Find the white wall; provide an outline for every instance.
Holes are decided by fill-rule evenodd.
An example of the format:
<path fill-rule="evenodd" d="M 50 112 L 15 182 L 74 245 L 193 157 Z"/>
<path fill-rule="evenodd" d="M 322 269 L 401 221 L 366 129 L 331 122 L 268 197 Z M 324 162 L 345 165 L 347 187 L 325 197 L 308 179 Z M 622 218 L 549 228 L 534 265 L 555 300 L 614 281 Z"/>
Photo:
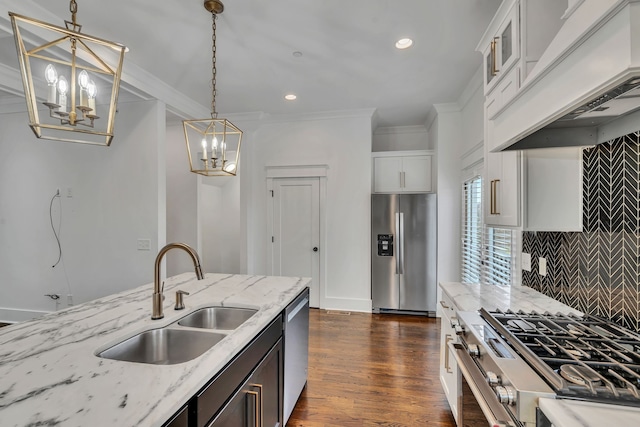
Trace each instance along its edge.
<path fill-rule="evenodd" d="M 429 137 L 436 142 L 437 160 L 437 169 L 438 225 L 438 282 L 459 281 L 460 277 L 460 212 L 461 208 L 460 185 L 460 165 L 462 132 L 461 127 L 461 114 L 458 104 L 439 104 L 435 106 L 436 116 L 428 123 Z"/>
<path fill-rule="evenodd" d="M 326 255 L 325 278 L 326 290 L 325 294 L 326 308 L 371 311 L 370 280 L 370 204 L 371 182 L 371 113 L 364 113 L 356 115 L 311 118 L 307 117 L 290 121 L 267 120 L 256 130 L 250 147 L 251 153 L 246 159 L 244 174 L 249 173 L 251 182 L 248 193 L 241 196 L 246 200 L 241 204 L 248 207 L 247 263 L 250 273 L 268 274 L 267 249 L 267 239 L 266 166 L 304 165 L 328 165 L 326 220 L 326 248 L 322 248 Z"/>
<path fill-rule="evenodd" d="M 429 138 L 427 130 L 425 126 L 403 126 L 399 127 L 379 127 L 374 131 L 372 143 L 372 152 L 393 151 L 400 151 L 421 150 L 434 149 L 433 143 Z"/>
<path fill-rule="evenodd" d="M 462 137 L 460 142 L 461 160 L 461 168 L 464 169 L 481 162 L 484 155 L 484 106 L 485 98 L 483 93 L 482 78 L 483 80 L 482 68 L 480 67 L 463 92 L 458 101 L 461 111 L 461 121 Z"/>
<path fill-rule="evenodd" d="M 180 242 L 185 243 L 198 250 L 198 239 L 197 206 L 198 200 L 197 175 L 189 171 L 189 164 L 182 123 L 170 123 L 166 129 L 167 139 L 166 147 L 167 157 L 166 167 L 167 173 L 167 204 L 166 208 L 167 216 L 167 242 Z M 192 261 L 188 255 L 181 251 L 172 251 L 166 257 L 167 276 L 171 276 L 185 272 L 194 270 Z M 202 267 L 206 267 L 204 261 Z"/>
<path fill-rule="evenodd" d="M 241 219 L 240 212 L 240 176 L 234 177 L 201 177 L 198 193 L 199 200 L 198 215 L 200 220 L 201 244 L 200 255 L 204 272 L 236 274 L 241 273 L 240 226 Z"/>
<path fill-rule="evenodd" d="M 165 234 L 165 165 L 165 112 L 163 103 L 151 101 L 120 104 L 116 122 L 115 137 L 110 148 L 36 139 L 28 127 L 26 113 L 0 114 L 0 244 L 0 320 L 24 320 L 39 311 L 52 311 L 57 305 L 43 294 L 56 293 L 63 295 L 61 307 L 66 306 L 67 276 L 75 304 L 153 281 L 153 261 L 159 245 L 164 244 Z M 59 187 L 63 196 L 53 202 L 53 216 L 56 227 L 62 214 L 61 238 L 64 262 L 52 269 L 58 255 L 57 246 L 50 224 L 49 211 L 50 200 Z M 151 239 L 150 251 L 137 251 L 137 238 Z M 67 188 L 71 188 L 72 197 L 67 197 Z"/>

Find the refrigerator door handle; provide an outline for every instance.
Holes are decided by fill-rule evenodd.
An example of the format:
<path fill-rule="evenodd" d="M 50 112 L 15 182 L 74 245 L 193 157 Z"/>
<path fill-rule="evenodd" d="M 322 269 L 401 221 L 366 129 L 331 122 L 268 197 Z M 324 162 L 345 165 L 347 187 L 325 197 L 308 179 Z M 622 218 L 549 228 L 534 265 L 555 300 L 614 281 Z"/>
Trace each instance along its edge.
<path fill-rule="evenodd" d="M 399 226 L 398 257 L 399 274 L 404 274 L 404 213 L 399 213 Z"/>
<path fill-rule="evenodd" d="M 401 246 L 400 235 L 400 215 L 399 213 L 395 213 L 395 224 L 396 246 L 396 254 L 395 252 L 396 269 L 395 274 L 400 274 L 400 250 Z"/>

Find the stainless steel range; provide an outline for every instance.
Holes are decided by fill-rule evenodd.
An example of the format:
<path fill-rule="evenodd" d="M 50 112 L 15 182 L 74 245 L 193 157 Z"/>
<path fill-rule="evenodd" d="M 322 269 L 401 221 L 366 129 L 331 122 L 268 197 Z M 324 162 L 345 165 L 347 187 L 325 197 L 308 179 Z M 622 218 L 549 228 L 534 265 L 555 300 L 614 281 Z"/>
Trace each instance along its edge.
<path fill-rule="evenodd" d="M 453 344 L 458 364 L 463 375 L 462 425 L 477 426 L 536 426 L 536 413 L 538 398 L 543 397 L 581 400 L 622 405 L 640 406 L 640 335 L 604 320 L 588 315 L 582 317 L 561 314 L 488 311 L 482 309 L 478 312 L 459 312 L 456 330 L 461 342 Z M 473 412 L 468 408 L 475 403 L 484 415 L 479 422 L 464 416 Z M 467 398 L 472 392 L 474 400 Z"/>

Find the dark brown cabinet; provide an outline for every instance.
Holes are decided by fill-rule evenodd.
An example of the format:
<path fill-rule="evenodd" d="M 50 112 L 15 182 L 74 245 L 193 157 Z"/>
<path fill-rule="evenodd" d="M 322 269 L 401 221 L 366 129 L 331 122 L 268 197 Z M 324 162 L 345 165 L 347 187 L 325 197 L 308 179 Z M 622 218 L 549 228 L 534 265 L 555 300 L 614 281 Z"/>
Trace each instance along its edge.
<path fill-rule="evenodd" d="M 280 339 L 240 388 L 235 393 L 224 407 L 210 422 L 206 427 L 276 427 L 282 425 L 282 363 L 283 357 L 282 342 Z"/>

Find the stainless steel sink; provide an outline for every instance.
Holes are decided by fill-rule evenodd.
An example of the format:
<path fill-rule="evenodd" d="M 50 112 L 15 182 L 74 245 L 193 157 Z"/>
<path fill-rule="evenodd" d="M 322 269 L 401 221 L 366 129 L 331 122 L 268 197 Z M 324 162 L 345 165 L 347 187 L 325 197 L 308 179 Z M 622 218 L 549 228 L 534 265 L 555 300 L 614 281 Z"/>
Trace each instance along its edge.
<path fill-rule="evenodd" d="M 178 325 L 188 327 L 209 329 L 232 330 L 237 328 L 257 312 L 257 310 L 231 307 L 206 307 L 198 310 L 186 316 L 178 321 Z"/>
<path fill-rule="evenodd" d="M 198 357 L 224 338 L 225 334 L 166 328 L 161 328 L 143 332 L 128 339 L 98 354 L 99 357 L 116 360 L 161 365 L 169 365 L 183 363 Z"/>

